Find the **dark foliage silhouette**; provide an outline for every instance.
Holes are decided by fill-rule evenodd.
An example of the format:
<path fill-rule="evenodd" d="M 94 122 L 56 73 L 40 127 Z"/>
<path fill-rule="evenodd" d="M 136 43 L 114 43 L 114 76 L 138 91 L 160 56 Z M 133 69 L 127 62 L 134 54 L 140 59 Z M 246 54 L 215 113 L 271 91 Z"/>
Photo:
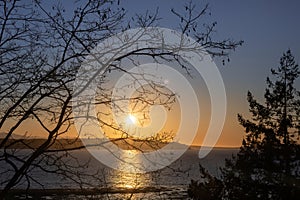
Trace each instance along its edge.
<path fill-rule="evenodd" d="M 238 114 L 238 120 L 245 129 L 245 136 L 239 151 L 237 155 L 225 161 L 225 167 L 221 169 L 221 177 L 218 181 L 222 182 L 222 190 L 219 199 L 287 199 L 296 199 L 300 192 L 300 146 L 299 142 L 300 124 L 300 92 L 295 88 L 294 84 L 300 74 L 299 68 L 290 50 L 289 50 L 281 56 L 279 68 L 271 70 L 272 78 L 267 77 L 267 86 L 264 96 L 265 100 L 264 104 L 259 103 L 249 91 L 247 97 L 249 105 L 249 110 L 252 116 L 251 119 L 245 119 L 242 115 Z M 210 186 L 215 187 L 221 184 L 210 178 L 211 181 L 198 185 L 194 182 L 191 183 L 190 189 L 197 187 L 197 192 L 201 191 Z M 206 172 L 201 172 L 205 178 L 211 176 Z M 192 197 L 196 200 L 201 198 L 193 193 Z M 213 195 L 209 189 L 205 191 L 209 193 L 208 195 Z"/>

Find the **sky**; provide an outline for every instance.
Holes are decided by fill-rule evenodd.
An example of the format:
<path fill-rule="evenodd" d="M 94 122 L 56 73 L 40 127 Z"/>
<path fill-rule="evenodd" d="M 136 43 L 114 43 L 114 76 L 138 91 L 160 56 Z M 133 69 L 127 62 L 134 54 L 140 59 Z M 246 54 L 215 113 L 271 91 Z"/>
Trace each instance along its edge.
<path fill-rule="evenodd" d="M 299 10 L 300 6 L 300 2 L 295 0 L 287 1 L 281 0 L 269 1 L 271 0 L 261 1 L 248 1 L 230 0 L 226 1 L 218 0 L 213 0 L 209 1 L 192 1 L 200 8 L 208 2 L 211 12 L 211 16 L 207 19 L 217 22 L 215 37 L 223 39 L 228 38 L 235 40 L 244 40 L 244 44 L 230 55 L 231 62 L 223 66 L 218 61 L 217 63 L 225 84 L 228 103 L 227 106 L 227 115 L 224 128 L 216 146 L 240 146 L 244 133 L 243 128 L 238 124 L 237 117 L 237 113 L 241 113 L 244 117 L 249 117 L 248 106 L 246 99 L 247 91 L 251 91 L 257 99 L 263 102 L 263 96 L 266 85 L 266 77 L 270 75 L 270 69 L 278 66 L 280 58 L 285 51 L 290 49 L 295 57 L 296 62 L 300 62 L 300 28 L 299 24 L 300 14 Z M 171 28 L 177 27 L 178 22 L 176 17 L 171 16 L 170 8 L 180 10 L 187 1 L 173 0 L 155 0 L 149 1 L 129 0 L 121 1 L 121 6 L 125 7 L 129 14 L 142 13 L 148 10 L 152 10 L 159 9 L 159 16 L 161 17 L 160 26 Z M 200 144 L 204 134 L 199 134 L 194 141 L 195 144 Z M 299 80 L 296 84 L 296 88 L 300 88 Z"/>
<path fill-rule="evenodd" d="M 295 0 L 286 1 L 282 0 L 251 1 L 227 0 L 229 1 L 217 0 L 206 1 L 198 0 L 193 2 L 199 10 L 208 2 L 211 15 L 203 18 L 203 23 L 212 22 L 217 21 L 216 31 L 214 35 L 216 39 L 231 39 L 237 41 L 244 40 L 244 44 L 235 51 L 230 54 L 230 62 L 224 66 L 216 59 L 216 63 L 224 81 L 227 98 L 227 113 L 224 127 L 216 146 L 236 147 L 241 145 L 242 139 L 245 134 L 243 129 L 239 124 L 237 120 L 237 114 L 239 113 L 248 118 L 250 117 L 248 111 L 248 104 L 246 100 L 247 91 L 251 91 L 257 99 L 263 102 L 263 96 L 266 85 L 266 79 L 270 74 L 270 69 L 278 66 L 280 58 L 285 51 L 290 49 L 295 57 L 296 62 L 300 63 L 300 28 L 298 19 L 300 19 L 300 2 Z M 127 17 L 134 16 L 136 13 L 143 14 L 148 10 L 154 12 L 157 8 L 160 19 L 159 26 L 177 30 L 179 22 L 178 18 L 173 15 L 170 10 L 173 9 L 180 11 L 184 11 L 184 5 L 190 1 L 174 0 L 120 0 L 120 6 L 125 8 L 127 12 Z M 207 97 L 205 101 L 200 102 L 200 115 L 201 119 L 199 131 L 193 143 L 195 145 L 201 145 L 206 133 L 208 122 Z M 69 2 L 65 2 L 66 10 L 73 5 Z M 203 88 L 203 81 L 197 82 L 199 88 Z M 300 80 L 296 84 L 296 88 L 300 90 Z M 25 124 L 24 127 L 29 127 L 33 124 Z M 202 95 L 207 96 L 207 92 Z"/>

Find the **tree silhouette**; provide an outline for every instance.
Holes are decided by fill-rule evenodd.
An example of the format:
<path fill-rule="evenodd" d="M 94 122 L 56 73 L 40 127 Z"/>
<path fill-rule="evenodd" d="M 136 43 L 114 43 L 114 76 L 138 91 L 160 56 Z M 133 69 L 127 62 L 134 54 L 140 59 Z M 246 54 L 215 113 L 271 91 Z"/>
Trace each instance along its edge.
<path fill-rule="evenodd" d="M 221 180 L 223 184 L 222 198 L 227 199 L 295 199 L 300 191 L 300 167 L 299 163 L 300 157 L 300 147 L 299 143 L 300 123 L 300 92 L 294 86 L 295 81 L 299 77 L 300 73 L 299 69 L 290 50 L 289 50 L 280 58 L 280 66 L 276 69 L 271 70 L 274 80 L 267 78 L 267 86 L 264 97 L 265 103 L 261 104 L 255 100 L 251 92 L 248 92 L 247 97 L 249 105 L 249 110 L 252 116 L 251 119 L 245 119 L 242 115 L 238 114 L 238 120 L 245 129 L 246 134 L 243 140 L 238 154 L 231 159 L 226 159 L 224 168 L 221 168 Z M 206 177 L 210 174 L 203 173 Z"/>
<path fill-rule="evenodd" d="M 193 180 L 192 179 L 188 189 L 188 195 L 194 199 L 197 200 L 205 199 L 206 200 L 210 200 L 221 199 L 222 197 L 223 187 L 224 189 L 222 181 L 215 177 L 209 174 L 209 173 L 203 166 L 199 165 L 199 169 L 201 176 L 202 174 L 201 178 L 203 179 L 201 182 Z"/>
<path fill-rule="evenodd" d="M 24 2 L 15 0 L 10 1 L 2 0 L 0 4 L 0 82 L 0 124 L 1 134 L 6 134 L 0 141 L 1 152 L 0 157 L 0 169 L 1 198 L 5 197 L 9 191 L 17 186 L 22 185 L 28 190 L 34 182 L 44 188 L 43 183 L 36 180 L 30 172 L 34 169 L 38 169 L 46 173 L 58 174 L 82 186 L 90 185 L 90 181 L 84 181 L 83 176 L 97 179 L 97 174 L 87 174 L 85 168 L 88 163 L 79 163 L 69 152 L 73 150 L 84 148 L 84 146 L 71 147 L 65 144 L 60 144 L 60 149 L 55 148 L 61 136 L 67 136 L 74 123 L 72 112 L 72 99 L 75 95 L 72 87 L 79 67 L 86 57 L 98 43 L 116 34 L 127 30 L 131 27 L 152 27 L 158 26 L 158 12 L 148 12 L 143 15 L 137 15 L 131 19 L 127 17 L 125 9 L 119 6 L 119 1 L 103 0 L 75 1 L 73 8 L 66 9 L 60 2 L 49 5 L 43 1 Z M 180 32 L 194 37 L 211 55 L 226 59 L 230 51 L 241 45 L 242 41 L 223 40 L 219 41 L 213 39 L 216 23 L 202 25 L 201 18 L 208 10 L 208 5 L 199 10 L 191 3 L 187 3 L 183 13 L 172 9 L 171 11 L 179 20 Z M 134 56 L 143 56 L 155 60 L 171 60 L 177 63 L 188 72 L 188 66 L 176 54 L 181 48 L 185 48 L 183 40 L 180 46 L 175 46 L 167 52 L 161 49 L 143 48 L 132 51 L 125 55 L 115 56 L 112 64 L 103 68 L 105 72 L 100 79 L 97 98 L 95 104 L 110 107 L 111 103 L 109 96 L 111 91 L 103 86 L 106 82 L 105 76 L 113 71 L 128 73 L 122 64 L 124 60 L 137 66 Z M 38 143 L 33 144 L 25 138 L 31 133 L 22 125 L 35 122 L 33 126 L 43 132 L 45 139 Z M 157 98 L 145 99 L 146 95 L 135 99 L 150 105 L 154 104 Z M 26 155 L 12 148 L 18 145 L 24 146 L 29 150 Z M 100 123 L 110 126 L 114 130 L 119 131 L 118 127 L 99 119 Z M 154 90 L 153 94 L 163 93 L 150 84 Z M 166 94 L 166 98 L 172 100 L 173 94 Z M 21 134 L 23 138 L 14 138 L 14 134 Z M 73 162 L 66 162 L 66 158 L 76 160 Z M 134 41 L 123 46 L 134 45 Z M 164 104 L 168 106 L 171 102 L 167 100 Z M 125 139 L 128 134 L 124 131 Z M 155 38 L 163 42 L 162 38 Z"/>

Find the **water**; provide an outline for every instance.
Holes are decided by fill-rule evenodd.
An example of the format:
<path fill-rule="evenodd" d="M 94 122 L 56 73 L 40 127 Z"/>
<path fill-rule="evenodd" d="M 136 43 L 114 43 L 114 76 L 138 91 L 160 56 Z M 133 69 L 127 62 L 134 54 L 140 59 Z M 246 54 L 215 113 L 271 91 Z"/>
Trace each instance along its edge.
<path fill-rule="evenodd" d="M 107 167 L 97 160 L 92 157 L 87 151 L 74 151 L 70 156 L 62 158 L 63 162 L 68 165 L 65 167 L 76 174 L 66 174 L 78 182 L 77 184 L 72 181 L 54 173 L 49 174 L 39 169 L 35 168 L 30 172 L 35 181 L 31 181 L 30 189 L 48 189 L 59 190 L 56 195 L 52 195 L 44 193 L 40 194 L 39 198 L 50 199 L 136 199 L 178 199 L 187 198 L 187 193 L 186 191 L 191 179 L 197 180 L 201 179 L 199 172 L 199 164 L 203 165 L 213 176 L 219 176 L 219 167 L 224 166 L 224 159 L 229 158 L 239 150 L 235 149 L 223 149 L 215 148 L 203 159 L 198 159 L 198 150 L 188 150 L 176 161 L 169 166 L 159 171 L 144 173 L 128 173 L 112 169 Z M 79 187 L 79 183 L 84 188 L 96 188 L 103 191 L 108 191 L 101 194 L 88 195 L 79 193 L 73 194 Z M 22 182 L 16 187 L 22 189 L 26 188 L 26 182 Z M 48 165 L 48 169 L 52 169 L 61 172 L 60 170 Z M 1 172 L 6 168 L 1 162 Z M 23 154 L 29 150 L 22 150 Z M 72 191 L 68 193 L 65 193 L 68 189 Z M 8 172 L 5 176 L 9 176 Z M 2 178 L 5 178 L 2 173 Z M 64 193 L 67 195 L 60 195 Z"/>

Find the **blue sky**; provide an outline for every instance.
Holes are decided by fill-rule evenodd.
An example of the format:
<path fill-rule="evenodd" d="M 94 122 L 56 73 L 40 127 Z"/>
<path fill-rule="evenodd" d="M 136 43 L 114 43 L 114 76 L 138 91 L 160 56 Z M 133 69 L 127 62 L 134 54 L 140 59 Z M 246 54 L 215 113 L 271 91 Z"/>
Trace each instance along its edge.
<path fill-rule="evenodd" d="M 228 100 L 228 109 L 227 120 L 219 144 L 222 146 L 238 146 L 243 136 L 243 130 L 238 124 L 236 117 L 236 113 L 241 113 L 248 117 L 248 105 L 246 99 L 246 94 L 249 89 L 259 100 L 263 100 L 263 95 L 265 88 L 265 81 L 267 76 L 270 75 L 270 68 L 278 66 L 280 57 L 287 49 L 291 49 L 298 64 L 300 60 L 300 25 L 298 20 L 300 19 L 300 1 L 293 0 L 289 1 L 280 0 L 272 1 L 268 0 L 264 1 L 248 1 L 230 0 L 226 1 L 218 0 L 210 1 L 192 1 L 200 8 L 208 2 L 212 16 L 205 17 L 203 22 L 212 21 L 217 21 L 215 37 L 220 39 L 229 38 L 236 40 L 244 40 L 245 42 L 242 47 L 231 53 L 231 62 L 224 67 L 217 62 L 225 83 Z M 154 11 L 157 7 L 159 10 L 159 16 L 161 17 L 160 26 L 171 28 L 178 28 L 178 19 L 170 13 L 170 9 L 173 8 L 177 10 L 183 9 L 183 5 L 190 1 L 170 0 L 152 0 L 150 1 L 130 0 L 121 1 L 121 5 L 125 7 L 129 15 L 136 13 L 143 13 L 147 10 Z M 300 82 L 298 81 L 295 86 L 300 89 Z"/>
<path fill-rule="evenodd" d="M 203 17 L 203 23 L 213 22 L 217 22 L 215 37 L 219 39 L 245 40 L 244 44 L 231 54 L 230 58 L 231 62 L 223 66 L 220 62 L 216 61 L 223 78 L 226 89 L 228 104 L 227 109 L 228 111 L 224 129 L 218 143 L 218 146 L 240 146 L 242 138 L 244 134 L 243 128 L 237 123 L 237 113 L 241 113 L 245 116 L 248 116 L 248 105 L 246 99 L 247 90 L 250 90 L 258 100 L 263 100 L 263 96 L 266 84 L 265 83 L 266 78 L 270 73 L 271 67 L 277 67 L 281 56 L 287 49 L 291 49 L 297 62 L 300 63 L 300 14 L 299 10 L 300 6 L 300 1 L 293 0 L 287 1 L 281 0 L 249 1 L 229 0 L 225 1 L 221 0 L 193 0 L 199 10 L 208 2 L 211 15 Z M 171 13 L 171 8 L 180 11 L 184 11 L 184 5 L 190 1 L 176 0 L 120 0 L 120 5 L 126 9 L 128 19 L 137 13 L 143 14 L 148 10 L 154 12 L 158 7 L 160 20 L 158 26 L 174 29 L 178 28 L 179 22 L 178 18 Z M 67 12 L 73 10 L 75 5 L 72 1 L 65 1 L 63 3 Z M 300 81 L 298 81 L 295 86 L 300 90 Z M 204 135 L 199 135 L 197 139 L 199 142 Z M 46 4 L 52 4 L 44 0 Z"/>

